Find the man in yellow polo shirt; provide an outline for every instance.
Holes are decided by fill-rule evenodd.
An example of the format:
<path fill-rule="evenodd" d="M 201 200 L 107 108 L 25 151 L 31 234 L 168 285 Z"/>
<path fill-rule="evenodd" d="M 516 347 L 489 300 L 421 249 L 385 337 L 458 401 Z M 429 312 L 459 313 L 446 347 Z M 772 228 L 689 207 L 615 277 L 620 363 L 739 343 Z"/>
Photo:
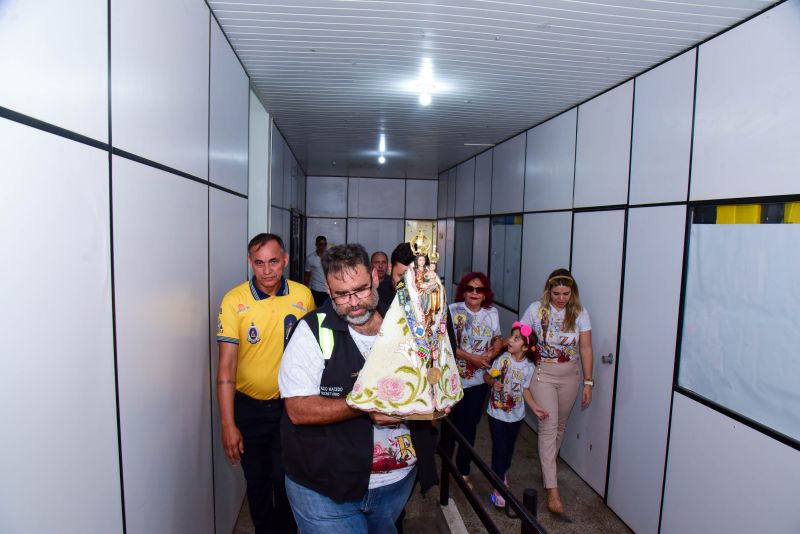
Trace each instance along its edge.
<path fill-rule="evenodd" d="M 253 237 L 248 246 L 248 259 L 254 275 L 251 279 L 230 290 L 221 301 L 217 333 L 219 352 L 219 367 L 217 375 L 217 389 L 221 421 L 223 448 L 232 465 L 240 460 L 247 483 L 247 495 L 256 534 L 271 532 L 295 532 L 296 528 L 285 492 L 279 433 L 283 404 L 278 388 L 278 373 L 285 344 L 293 327 L 306 312 L 315 307 L 311 291 L 303 285 L 286 279 L 282 274 L 289 260 L 281 238 L 274 234 L 263 233 Z"/>

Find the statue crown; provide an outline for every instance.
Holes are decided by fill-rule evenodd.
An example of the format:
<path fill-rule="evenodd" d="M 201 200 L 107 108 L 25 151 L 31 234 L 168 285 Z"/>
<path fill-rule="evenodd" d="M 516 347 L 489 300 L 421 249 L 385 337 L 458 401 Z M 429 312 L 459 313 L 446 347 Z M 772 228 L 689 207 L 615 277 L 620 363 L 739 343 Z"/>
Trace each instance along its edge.
<path fill-rule="evenodd" d="M 424 232 L 420 230 L 418 234 L 409 242 L 412 252 L 416 256 L 428 256 L 428 253 L 431 247 L 431 240 L 426 236 Z"/>

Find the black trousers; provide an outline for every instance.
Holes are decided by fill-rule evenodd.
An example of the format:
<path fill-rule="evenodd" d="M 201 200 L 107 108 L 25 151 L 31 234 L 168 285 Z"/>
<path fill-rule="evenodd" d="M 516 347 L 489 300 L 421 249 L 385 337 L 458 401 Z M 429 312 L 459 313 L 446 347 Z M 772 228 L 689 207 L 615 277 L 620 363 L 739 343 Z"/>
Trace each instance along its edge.
<path fill-rule="evenodd" d="M 471 445 L 475 444 L 477 426 L 483 413 L 486 409 L 486 394 L 488 388 L 486 384 L 480 384 L 464 389 L 464 395 L 461 401 L 454 406 L 449 417 L 456 427 Z M 468 452 L 459 445 L 456 457 L 456 464 L 460 475 L 469 475 L 471 462 Z"/>
<path fill-rule="evenodd" d="M 280 423 L 283 412 L 283 401 L 279 399 L 266 401 L 258 400 L 237 392 L 234 399 L 234 415 L 235 423 L 243 436 L 244 452 L 241 457 L 241 463 L 247 484 L 247 495 L 250 511 L 256 534 L 287 532 L 296 532 L 296 527 L 284 486 L 284 472 L 281 460 Z"/>
<path fill-rule="evenodd" d="M 523 420 L 512 422 L 507 422 L 499 420 L 489 416 L 489 423 L 492 440 L 492 456 L 491 465 L 492 469 L 499 478 L 504 479 L 507 471 L 510 468 L 516 441 Z"/>

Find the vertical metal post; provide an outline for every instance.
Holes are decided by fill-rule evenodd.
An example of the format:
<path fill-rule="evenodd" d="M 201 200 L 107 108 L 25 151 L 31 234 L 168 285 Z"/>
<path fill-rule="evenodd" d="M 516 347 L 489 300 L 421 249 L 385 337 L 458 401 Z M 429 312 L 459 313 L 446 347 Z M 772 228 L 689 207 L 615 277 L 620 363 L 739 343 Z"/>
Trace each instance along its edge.
<path fill-rule="evenodd" d="M 440 490 L 440 505 L 447 506 L 449 502 L 449 495 L 450 475 L 448 463 L 442 460 L 441 465 Z M 442 421 L 440 426 L 441 432 L 441 443 L 442 451 L 446 454 L 448 458 L 452 457 L 454 445 L 453 440 L 453 435 L 451 431 L 450 426 L 447 421 Z"/>
<path fill-rule="evenodd" d="M 538 495 L 536 489 L 528 488 L 523 491 L 523 505 L 536 519 L 537 513 Z M 521 530 L 522 534 L 534 534 L 537 532 L 526 525 L 523 520 Z"/>

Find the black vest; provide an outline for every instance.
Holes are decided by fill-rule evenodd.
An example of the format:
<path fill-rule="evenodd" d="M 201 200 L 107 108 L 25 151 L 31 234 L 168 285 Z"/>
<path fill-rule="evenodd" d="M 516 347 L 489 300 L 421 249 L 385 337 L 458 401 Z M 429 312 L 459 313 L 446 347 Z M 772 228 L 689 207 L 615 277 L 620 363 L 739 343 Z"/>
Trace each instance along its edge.
<path fill-rule="evenodd" d="M 286 473 L 293 481 L 339 502 L 357 501 L 367 493 L 373 458 L 373 426 L 371 418 L 366 415 L 328 425 L 294 425 L 284 410 L 281 426 L 282 458 Z M 329 398 L 345 398 L 351 390 L 364 363 L 364 358 L 350 335 L 347 323 L 336 314 L 333 305 L 329 302 L 301 318 L 308 325 L 319 343 L 318 313 L 326 314 L 321 326 L 333 330 L 334 342 L 332 356 L 326 361 L 320 384 L 320 395 Z M 427 421 L 408 421 L 411 439 L 417 454 L 417 475 L 423 492 L 438 482 L 434 458 L 437 430 Z M 384 317 L 388 307 L 379 304 L 377 311 Z"/>

